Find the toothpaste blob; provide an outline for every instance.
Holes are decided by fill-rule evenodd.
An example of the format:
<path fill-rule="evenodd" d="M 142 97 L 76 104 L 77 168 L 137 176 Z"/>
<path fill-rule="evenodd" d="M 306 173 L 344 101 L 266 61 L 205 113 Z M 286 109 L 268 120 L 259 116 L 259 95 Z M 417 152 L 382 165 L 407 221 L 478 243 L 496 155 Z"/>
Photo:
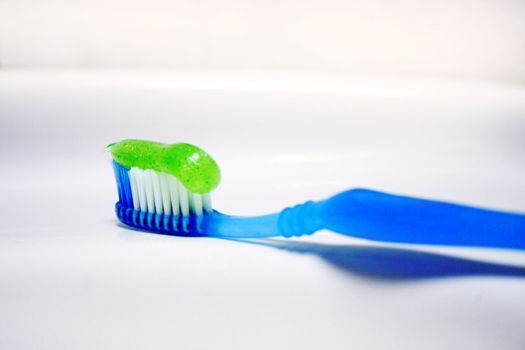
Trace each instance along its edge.
<path fill-rule="evenodd" d="M 136 167 L 145 170 L 149 169 L 173 175 L 190 191 L 197 194 L 205 194 L 210 192 L 218 186 L 221 178 L 220 170 L 216 162 L 210 155 L 200 148 L 194 145 L 186 143 L 166 144 L 158 142 L 141 140 L 135 140 L 131 139 L 110 144 L 106 148 L 112 155 L 114 160 L 121 165 L 127 168 L 131 168 Z"/>

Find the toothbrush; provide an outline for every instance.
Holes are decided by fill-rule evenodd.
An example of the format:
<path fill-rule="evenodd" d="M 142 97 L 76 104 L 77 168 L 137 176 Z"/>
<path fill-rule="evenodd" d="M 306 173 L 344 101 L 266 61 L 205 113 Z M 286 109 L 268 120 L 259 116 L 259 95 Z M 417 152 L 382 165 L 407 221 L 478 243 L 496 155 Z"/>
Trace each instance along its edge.
<path fill-rule="evenodd" d="M 274 214 L 252 217 L 245 217 L 226 215 L 212 209 L 210 193 L 218 186 L 221 177 L 218 165 L 210 155 L 196 146 L 187 143 L 169 144 L 138 140 L 125 140 L 108 146 L 107 150 L 111 153 L 117 183 L 119 199 L 115 207 L 117 216 L 122 223 L 135 228 L 155 233 L 184 236 L 242 238 L 286 237 L 308 235 L 322 229 L 327 229 L 344 235 L 378 241 L 420 244 L 491 247 L 517 249 L 525 249 L 525 215 L 484 209 L 450 203 L 391 194 L 365 189 L 352 189 L 318 202 L 311 201 L 288 208 Z"/>

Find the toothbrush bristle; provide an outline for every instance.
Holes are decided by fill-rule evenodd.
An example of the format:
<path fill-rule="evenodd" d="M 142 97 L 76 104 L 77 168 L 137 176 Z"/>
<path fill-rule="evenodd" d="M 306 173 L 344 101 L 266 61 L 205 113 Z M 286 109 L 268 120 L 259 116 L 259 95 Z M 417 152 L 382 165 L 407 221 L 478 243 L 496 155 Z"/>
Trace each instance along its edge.
<path fill-rule="evenodd" d="M 173 175 L 153 170 L 145 170 L 135 167 L 128 169 L 113 161 L 118 188 L 119 200 L 116 207 L 119 219 L 129 225 L 144 229 L 159 231 L 166 231 L 174 233 L 185 232 L 192 230 L 200 231 L 200 226 L 203 214 L 213 213 L 210 194 L 197 194 L 190 191 Z"/>
<path fill-rule="evenodd" d="M 169 214 L 187 216 L 191 214 L 198 215 L 203 215 L 204 212 L 212 212 L 210 194 L 199 194 L 193 193 L 186 188 L 175 176 L 153 170 L 144 170 L 134 167 L 129 170 L 129 177 L 134 209 L 157 214 Z"/>

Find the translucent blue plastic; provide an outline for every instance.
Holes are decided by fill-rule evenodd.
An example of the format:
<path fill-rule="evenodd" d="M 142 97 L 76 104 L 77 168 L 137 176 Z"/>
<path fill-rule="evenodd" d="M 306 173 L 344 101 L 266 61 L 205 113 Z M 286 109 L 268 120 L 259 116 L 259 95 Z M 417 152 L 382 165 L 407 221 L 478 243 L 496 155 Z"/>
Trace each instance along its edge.
<path fill-rule="evenodd" d="M 326 229 L 349 236 L 379 241 L 421 244 L 492 247 L 516 249 L 525 249 L 525 215 L 477 208 L 467 206 L 395 195 L 364 189 L 348 190 L 323 201 L 315 202 L 310 201 L 284 210 L 279 213 L 255 217 L 241 217 L 226 215 L 215 211 L 211 214 L 199 216 L 192 215 L 185 217 L 144 212 L 133 209 L 128 173 L 127 169 L 114 162 L 115 171 L 118 187 L 119 201 L 116 205 L 116 213 L 121 222 L 132 227 L 156 233 L 186 236 L 198 236 L 240 238 L 287 237 L 311 234 L 321 229 Z"/>

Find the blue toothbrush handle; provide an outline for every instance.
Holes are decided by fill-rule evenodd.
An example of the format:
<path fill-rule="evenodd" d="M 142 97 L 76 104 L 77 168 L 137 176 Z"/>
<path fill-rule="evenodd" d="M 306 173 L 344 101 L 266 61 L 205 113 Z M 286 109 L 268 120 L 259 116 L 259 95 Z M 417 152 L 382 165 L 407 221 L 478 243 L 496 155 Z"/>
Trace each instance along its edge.
<path fill-rule="evenodd" d="M 345 235 L 379 241 L 424 244 L 489 247 L 525 249 L 525 215 L 488 210 L 443 202 L 401 196 L 363 189 L 354 189 L 339 194 L 321 202 L 310 202 L 286 209 L 279 215 L 279 229 L 282 235 L 288 236 L 312 233 L 320 229 L 325 228 Z"/>

